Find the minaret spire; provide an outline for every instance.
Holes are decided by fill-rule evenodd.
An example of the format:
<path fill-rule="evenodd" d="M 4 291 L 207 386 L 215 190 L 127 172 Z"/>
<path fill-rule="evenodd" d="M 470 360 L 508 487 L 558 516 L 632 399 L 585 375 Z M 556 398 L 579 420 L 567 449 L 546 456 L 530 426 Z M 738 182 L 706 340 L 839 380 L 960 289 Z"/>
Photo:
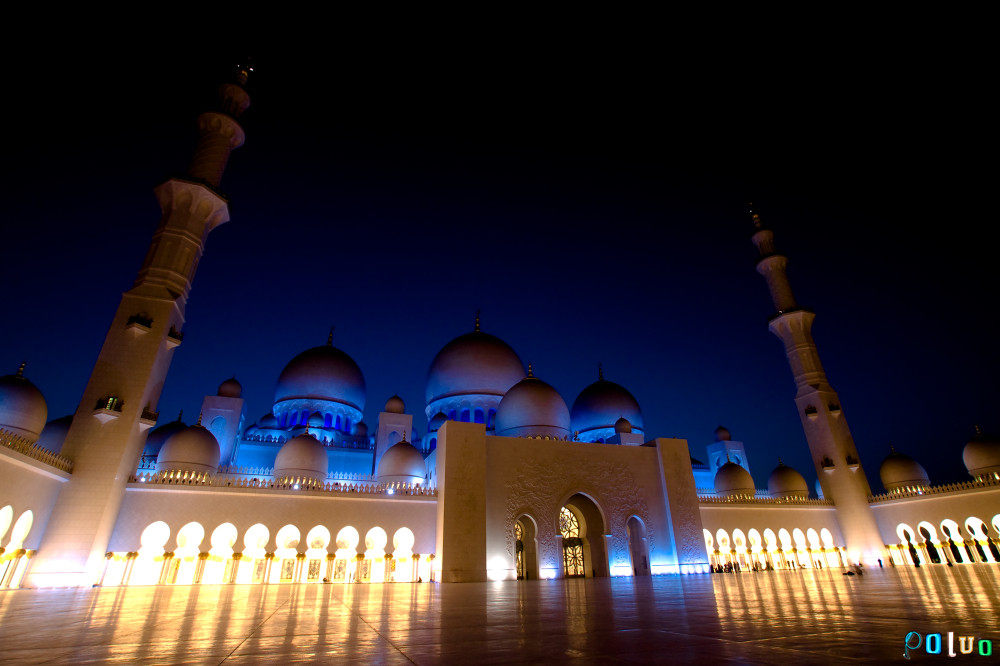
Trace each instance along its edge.
<path fill-rule="evenodd" d="M 155 411 L 175 348 L 182 342 L 186 302 L 209 232 L 229 220 L 228 202 L 217 190 L 232 150 L 244 142 L 244 132 L 237 120 L 251 103 L 244 86 L 252 68 L 247 64 L 236 69 L 236 82 L 221 85 L 216 109 L 202 114 L 198 120 L 200 136 L 187 176 L 167 180 L 154 190 L 163 213 L 133 286 L 123 295 L 60 452 L 74 462 L 73 473 L 63 487 L 52 510 L 37 555 L 27 573 L 28 586 L 89 585 L 99 581 L 110 537 L 123 501 L 129 476 L 135 471 L 147 434 L 139 425 L 143 406 Z M 95 413 L 95 405 L 105 404 L 113 397 L 121 409 L 102 422 Z M 141 318 L 145 330 L 137 336 L 131 324 Z"/>
<path fill-rule="evenodd" d="M 876 560 L 885 558 L 884 544 L 868 500 L 871 490 L 837 395 L 826 377 L 811 330 L 815 315 L 812 311 L 799 307 L 794 297 L 786 273 L 787 258 L 775 251 L 773 232 L 763 224 L 759 215 L 751 207 L 750 212 L 754 227 L 752 239 L 759 255 L 757 269 L 765 278 L 776 312 L 769 321 L 769 330 L 782 341 L 797 386 L 795 401 L 824 496 L 833 501 L 850 558 L 874 564 Z"/>

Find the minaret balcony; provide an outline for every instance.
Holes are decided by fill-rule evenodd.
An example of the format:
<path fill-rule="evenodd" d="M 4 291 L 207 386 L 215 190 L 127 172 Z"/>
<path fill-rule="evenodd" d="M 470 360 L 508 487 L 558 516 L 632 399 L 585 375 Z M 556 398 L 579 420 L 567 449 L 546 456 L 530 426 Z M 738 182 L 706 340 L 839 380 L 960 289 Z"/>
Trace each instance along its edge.
<path fill-rule="evenodd" d="M 852 455 L 848 455 L 846 458 L 846 462 L 848 467 L 852 472 L 856 472 L 860 467 L 860 463 L 858 459 Z"/>
<path fill-rule="evenodd" d="M 177 330 L 175 327 L 171 326 L 166 337 L 166 341 L 167 349 L 174 349 L 182 343 L 183 339 L 183 332 Z"/>
<path fill-rule="evenodd" d="M 121 416 L 124 401 L 120 398 L 116 396 L 107 396 L 97 401 L 93 414 L 102 425 Z"/>
<path fill-rule="evenodd" d="M 816 420 L 818 417 L 818 411 L 816 407 L 812 405 L 808 405 L 804 410 L 805 415 L 811 420 Z"/>
<path fill-rule="evenodd" d="M 836 466 L 831 458 L 827 456 L 822 459 L 821 464 L 821 469 L 826 473 L 831 473 L 835 470 Z"/>
<path fill-rule="evenodd" d="M 156 425 L 158 417 L 158 412 L 154 412 L 147 407 L 142 410 L 139 421 L 140 432 L 143 432 Z"/>
<path fill-rule="evenodd" d="M 126 323 L 126 329 L 136 336 L 150 332 L 152 328 L 153 320 L 152 318 L 140 313 L 130 316 Z"/>

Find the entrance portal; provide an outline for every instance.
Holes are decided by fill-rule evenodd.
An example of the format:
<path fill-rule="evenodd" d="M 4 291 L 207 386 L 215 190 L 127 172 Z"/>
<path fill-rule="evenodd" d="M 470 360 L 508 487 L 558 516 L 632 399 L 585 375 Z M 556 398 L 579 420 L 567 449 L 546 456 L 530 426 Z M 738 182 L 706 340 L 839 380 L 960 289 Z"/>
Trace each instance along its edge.
<path fill-rule="evenodd" d="M 564 577 L 605 577 L 609 575 L 605 538 L 605 525 L 603 517 L 597 505 L 588 496 L 577 494 L 572 496 L 560 510 L 558 517 L 558 530 L 561 537 L 563 573 Z"/>

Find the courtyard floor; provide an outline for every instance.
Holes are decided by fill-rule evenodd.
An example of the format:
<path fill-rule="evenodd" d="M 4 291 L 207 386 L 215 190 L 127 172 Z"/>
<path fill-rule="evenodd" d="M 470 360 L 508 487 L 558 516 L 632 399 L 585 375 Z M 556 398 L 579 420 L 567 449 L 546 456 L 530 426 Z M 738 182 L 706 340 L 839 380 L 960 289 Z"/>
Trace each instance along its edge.
<path fill-rule="evenodd" d="M 298 585 L 99 588 L 0 591 L 0 663 L 245 663 L 276 662 L 377 663 L 531 663 L 576 662 L 778 663 L 785 664 L 902 660 L 903 640 L 908 631 L 953 633 L 960 634 L 992 639 L 1000 654 L 1000 569 L 990 564 L 955 567 L 893 568 L 852 577 L 831 570 L 470 584 Z M 947 659 L 947 642 L 940 656 L 923 659 Z"/>

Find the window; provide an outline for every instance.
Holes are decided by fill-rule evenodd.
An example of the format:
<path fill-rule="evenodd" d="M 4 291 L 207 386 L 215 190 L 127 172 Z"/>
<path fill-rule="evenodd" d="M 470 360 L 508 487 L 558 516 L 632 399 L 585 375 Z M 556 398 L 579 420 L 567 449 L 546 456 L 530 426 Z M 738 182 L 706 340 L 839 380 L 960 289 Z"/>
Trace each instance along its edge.
<path fill-rule="evenodd" d="M 324 427 L 329 428 L 331 427 L 333 422 L 333 418 L 331 414 L 327 412 L 324 416 Z"/>
<path fill-rule="evenodd" d="M 480 424 L 485 424 L 485 417 L 484 413 L 482 409 L 476 409 L 474 413 L 474 422 Z"/>
<path fill-rule="evenodd" d="M 461 412 L 461 416 L 459 420 L 466 423 L 470 422 L 470 409 L 463 409 Z"/>

